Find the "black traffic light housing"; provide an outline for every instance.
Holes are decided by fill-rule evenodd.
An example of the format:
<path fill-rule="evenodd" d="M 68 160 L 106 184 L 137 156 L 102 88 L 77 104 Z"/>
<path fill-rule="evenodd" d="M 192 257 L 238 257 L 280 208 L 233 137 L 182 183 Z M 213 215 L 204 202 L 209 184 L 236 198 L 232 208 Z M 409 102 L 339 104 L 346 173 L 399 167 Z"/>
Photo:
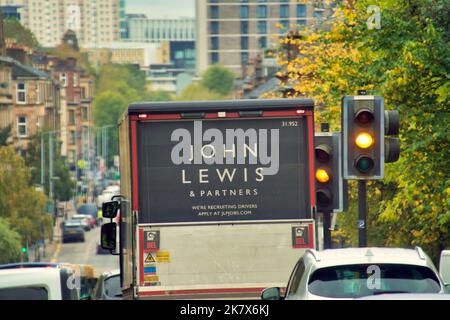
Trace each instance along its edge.
<path fill-rule="evenodd" d="M 314 150 L 315 172 L 316 207 L 318 212 L 341 212 L 346 210 L 347 202 L 347 182 L 343 180 L 342 172 L 341 153 L 341 137 L 340 133 L 315 133 Z"/>
<path fill-rule="evenodd" d="M 365 180 L 374 179 L 382 179 L 384 176 L 384 160 L 385 155 L 384 134 L 385 126 L 384 103 L 383 97 L 362 95 L 360 96 L 345 96 L 342 100 L 342 123 L 343 145 L 343 173 L 344 179 L 361 179 Z"/>

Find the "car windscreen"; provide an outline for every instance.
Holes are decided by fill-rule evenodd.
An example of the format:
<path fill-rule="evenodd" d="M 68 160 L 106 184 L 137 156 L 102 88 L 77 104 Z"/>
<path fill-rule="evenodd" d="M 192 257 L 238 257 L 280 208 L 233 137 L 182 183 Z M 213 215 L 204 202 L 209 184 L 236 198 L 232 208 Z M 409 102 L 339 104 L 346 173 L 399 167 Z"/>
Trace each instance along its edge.
<path fill-rule="evenodd" d="M 104 293 L 109 297 L 115 298 L 122 297 L 122 293 L 120 283 L 120 277 L 121 276 L 117 275 L 105 279 L 104 282 Z"/>
<path fill-rule="evenodd" d="M 441 289 L 440 282 L 432 270 L 426 267 L 400 264 L 361 264 L 357 265 L 352 265 L 336 266 L 318 269 L 311 276 L 308 282 L 308 289 L 310 293 L 315 295 L 332 298 L 355 298 L 386 293 L 438 293 Z"/>
<path fill-rule="evenodd" d="M 0 288 L 0 300 L 47 300 L 49 299 L 47 290 L 42 287 L 18 287 L 16 288 Z"/>

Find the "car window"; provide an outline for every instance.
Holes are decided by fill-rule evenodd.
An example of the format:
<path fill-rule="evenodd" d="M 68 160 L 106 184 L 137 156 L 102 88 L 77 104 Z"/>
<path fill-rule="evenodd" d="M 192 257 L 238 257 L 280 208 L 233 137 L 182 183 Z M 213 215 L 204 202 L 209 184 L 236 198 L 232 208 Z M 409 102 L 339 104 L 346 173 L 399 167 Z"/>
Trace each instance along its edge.
<path fill-rule="evenodd" d="M 354 298 L 387 293 L 436 293 L 440 292 L 441 288 L 439 280 L 432 270 L 426 267 L 409 265 L 389 264 L 379 264 L 375 265 L 365 264 L 360 265 L 354 265 L 336 266 L 318 269 L 311 276 L 308 285 L 309 292 L 316 295 L 333 298 Z"/>
<path fill-rule="evenodd" d="M 291 276 L 291 278 L 289 282 L 287 287 L 285 296 L 289 296 L 290 295 L 295 294 L 299 287 L 299 284 L 303 275 L 305 271 L 305 267 L 304 258 L 300 259 L 295 268 Z"/>
<path fill-rule="evenodd" d="M 0 300 L 49 300 L 47 288 L 42 287 L 20 287 L 16 288 L 0 288 Z"/>
<path fill-rule="evenodd" d="M 114 298 L 121 297 L 122 293 L 120 283 L 120 277 L 121 276 L 117 275 L 105 279 L 104 284 L 104 292 L 106 296 Z"/>

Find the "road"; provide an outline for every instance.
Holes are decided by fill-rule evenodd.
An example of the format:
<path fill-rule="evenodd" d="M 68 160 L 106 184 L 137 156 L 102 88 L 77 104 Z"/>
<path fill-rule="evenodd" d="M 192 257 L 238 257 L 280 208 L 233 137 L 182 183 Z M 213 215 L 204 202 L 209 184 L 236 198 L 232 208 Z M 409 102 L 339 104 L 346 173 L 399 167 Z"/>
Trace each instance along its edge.
<path fill-rule="evenodd" d="M 100 274 L 105 271 L 113 270 L 119 268 L 119 257 L 107 254 L 98 255 L 96 252 L 97 248 L 97 244 L 100 238 L 100 228 L 98 227 L 85 233 L 85 243 L 77 242 L 61 243 L 59 247 L 57 248 L 53 259 L 57 262 L 62 262 L 78 264 L 88 264 L 93 266 L 98 274 Z"/>

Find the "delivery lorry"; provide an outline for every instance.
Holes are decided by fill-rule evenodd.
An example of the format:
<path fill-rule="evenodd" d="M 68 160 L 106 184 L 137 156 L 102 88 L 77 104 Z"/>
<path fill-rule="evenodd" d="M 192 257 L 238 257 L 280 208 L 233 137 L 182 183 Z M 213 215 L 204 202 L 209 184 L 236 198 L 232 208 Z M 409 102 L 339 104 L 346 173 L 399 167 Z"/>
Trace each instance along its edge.
<path fill-rule="evenodd" d="M 102 226 L 101 243 L 103 247 L 120 256 L 121 283 L 124 299 L 167 299 L 259 297 L 261 290 L 267 287 L 285 285 L 295 263 L 305 250 L 317 247 L 314 220 L 315 205 L 313 143 L 314 135 L 313 101 L 309 99 L 275 99 L 186 102 L 155 102 L 131 104 L 119 122 L 120 184 L 120 195 L 103 205 L 103 217 L 112 220 Z"/>

